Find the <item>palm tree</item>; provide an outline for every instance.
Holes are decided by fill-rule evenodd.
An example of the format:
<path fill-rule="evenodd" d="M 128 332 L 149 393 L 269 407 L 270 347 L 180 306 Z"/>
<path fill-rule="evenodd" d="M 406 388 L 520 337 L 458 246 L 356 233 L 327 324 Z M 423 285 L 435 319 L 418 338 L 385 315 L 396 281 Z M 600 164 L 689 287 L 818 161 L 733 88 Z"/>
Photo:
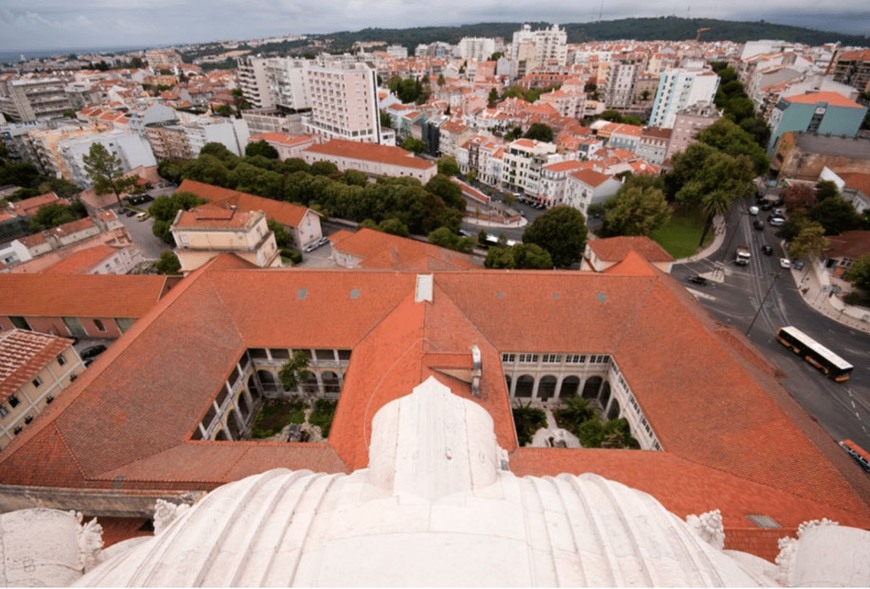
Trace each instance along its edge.
<path fill-rule="evenodd" d="M 733 201 L 733 196 L 727 192 L 722 190 L 717 190 L 706 194 L 701 200 L 700 207 L 707 216 L 705 222 L 703 231 L 699 242 L 699 246 L 703 244 L 709 230 L 712 226 L 713 220 L 717 215 L 723 215 L 728 212 Z"/>

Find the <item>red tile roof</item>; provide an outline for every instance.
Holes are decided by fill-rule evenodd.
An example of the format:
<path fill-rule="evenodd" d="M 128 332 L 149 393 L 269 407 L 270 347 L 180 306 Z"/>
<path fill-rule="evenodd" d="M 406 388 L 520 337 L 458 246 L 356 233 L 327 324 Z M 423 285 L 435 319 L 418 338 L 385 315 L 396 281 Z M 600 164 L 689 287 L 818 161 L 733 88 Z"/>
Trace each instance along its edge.
<path fill-rule="evenodd" d="M 613 177 L 603 174 L 591 169 L 584 169 L 579 171 L 571 173 L 570 175 L 585 184 L 594 188 L 602 184 Z"/>
<path fill-rule="evenodd" d="M 16 329 L 9 331 L 0 332 L 0 402 L 4 402 L 24 384 L 35 376 L 50 362 L 62 352 L 72 345 L 72 340 L 51 335 Z"/>
<path fill-rule="evenodd" d="M 424 170 L 432 169 L 436 167 L 435 163 L 417 157 L 412 153 L 401 148 L 374 144 L 334 139 L 325 143 L 309 147 L 305 151 L 311 153 L 335 156 L 344 158 L 375 162 Z"/>
<path fill-rule="evenodd" d="M 631 252 L 636 252 L 649 262 L 668 262 L 673 261 L 672 256 L 665 251 L 657 242 L 645 237 L 620 236 L 611 238 L 588 240 L 587 245 L 601 260 L 613 262 L 623 260 Z"/>
<path fill-rule="evenodd" d="M 184 180 L 178 188 L 178 191 L 190 192 L 214 204 L 218 204 L 222 206 L 236 205 L 240 211 L 263 211 L 269 219 L 273 219 L 284 225 L 291 227 L 298 227 L 310 209 L 301 205 L 258 196 L 191 180 Z"/>
<path fill-rule="evenodd" d="M 749 530 L 738 542 L 752 545 L 751 515 L 768 515 L 790 530 L 806 519 L 829 517 L 845 525 L 870 528 L 870 482 L 759 363 L 747 359 L 760 354 L 738 333 L 721 329 L 679 283 L 629 253 L 614 273 L 467 270 L 433 273 L 432 302 L 415 302 L 416 276 L 410 273 L 370 270 L 239 269 L 231 256 L 220 256 L 185 279 L 92 365 L 37 423 L 32 424 L 0 454 L 0 484 L 114 488 L 120 493 L 150 488 L 201 490 L 278 465 L 336 473 L 366 466 L 372 419 L 377 409 L 433 375 L 458 394 L 484 406 L 493 418 L 499 444 L 511 452 L 510 467 L 516 475 L 594 472 L 649 492 L 679 515 L 722 508 L 727 530 Z M 611 355 L 664 450 L 660 451 L 517 449 L 499 354 L 506 352 L 605 354 Z M 329 440 L 327 444 L 282 444 L 271 442 L 193 442 L 189 438 L 234 366 L 249 348 L 332 348 L 353 350 Z M 484 366 L 479 398 L 470 396 L 469 385 L 444 371 L 466 366 L 472 343 L 480 347 Z"/>
<path fill-rule="evenodd" d="M 794 104 L 811 104 L 826 103 L 830 106 L 846 107 L 851 108 L 864 108 L 859 104 L 835 92 L 817 92 L 791 96 L 783 98 L 788 102 Z"/>
<path fill-rule="evenodd" d="M 103 244 L 75 252 L 44 270 L 45 273 L 62 274 L 86 274 L 105 261 L 115 255 L 119 251 L 115 248 Z"/>
<path fill-rule="evenodd" d="M 409 272 L 430 272 L 434 270 L 450 270 L 479 269 L 480 265 L 473 261 L 472 256 L 411 239 L 396 236 L 370 229 L 363 228 L 354 233 L 342 230 L 329 237 L 335 252 L 348 254 L 361 259 L 360 266 L 366 268 L 394 269 Z"/>
<path fill-rule="evenodd" d="M 140 318 L 155 306 L 168 289 L 167 278 L 162 276 L 110 275 L 66 275 L 61 277 L 53 274 L 17 274 L 0 274 L 0 316 L 47 317 L 89 317 Z"/>

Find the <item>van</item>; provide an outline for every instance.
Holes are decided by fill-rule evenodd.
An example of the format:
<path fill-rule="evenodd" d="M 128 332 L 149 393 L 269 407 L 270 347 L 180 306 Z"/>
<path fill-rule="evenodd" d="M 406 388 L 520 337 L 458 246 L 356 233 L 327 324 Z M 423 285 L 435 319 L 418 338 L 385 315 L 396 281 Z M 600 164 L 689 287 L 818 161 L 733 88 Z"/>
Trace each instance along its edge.
<path fill-rule="evenodd" d="M 141 212 L 137 214 L 136 217 L 138 221 L 143 221 L 148 217 L 148 213 L 146 212 Z"/>

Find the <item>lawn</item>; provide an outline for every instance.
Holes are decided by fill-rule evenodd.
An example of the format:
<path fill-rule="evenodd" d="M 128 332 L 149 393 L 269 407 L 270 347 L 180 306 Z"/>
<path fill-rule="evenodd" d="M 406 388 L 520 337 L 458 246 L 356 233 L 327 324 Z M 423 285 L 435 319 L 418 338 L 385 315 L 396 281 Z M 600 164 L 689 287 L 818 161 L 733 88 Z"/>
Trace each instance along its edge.
<path fill-rule="evenodd" d="M 704 224 L 704 213 L 673 206 L 671 220 L 654 232 L 651 237 L 676 259 L 688 257 L 694 254 L 700 249 L 698 245 Z M 710 245 L 715 234 L 711 228 L 705 239 L 704 246 Z"/>

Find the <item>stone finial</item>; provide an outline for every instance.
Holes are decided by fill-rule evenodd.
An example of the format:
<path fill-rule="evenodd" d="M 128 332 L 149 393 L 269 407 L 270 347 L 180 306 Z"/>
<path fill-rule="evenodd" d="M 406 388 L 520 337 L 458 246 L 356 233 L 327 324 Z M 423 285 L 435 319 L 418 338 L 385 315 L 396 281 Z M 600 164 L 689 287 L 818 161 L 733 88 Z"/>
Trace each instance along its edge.
<path fill-rule="evenodd" d="M 103 547 L 102 528 L 95 517 L 86 523 L 82 524 L 83 515 L 77 512 L 74 515 L 80 526 L 78 534 L 79 562 L 81 568 L 84 572 L 88 571 L 99 563 L 99 558 Z"/>
<path fill-rule="evenodd" d="M 153 520 L 153 524 L 155 536 L 159 536 L 177 519 L 186 513 L 190 509 L 190 505 L 184 503 L 180 504 L 176 504 L 159 499 L 155 503 L 155 512 Z"/>
<path fill-rule="evenodd" d="M 721 513 L 718 509 L 703 513 L 699 516 L 695 515 L 688 515 L 686 518 L 687 525 L 702 539 L 710 545 L 719 550 L 724 550 L 725 538 L 724 527 L 722 521 Z"/>

